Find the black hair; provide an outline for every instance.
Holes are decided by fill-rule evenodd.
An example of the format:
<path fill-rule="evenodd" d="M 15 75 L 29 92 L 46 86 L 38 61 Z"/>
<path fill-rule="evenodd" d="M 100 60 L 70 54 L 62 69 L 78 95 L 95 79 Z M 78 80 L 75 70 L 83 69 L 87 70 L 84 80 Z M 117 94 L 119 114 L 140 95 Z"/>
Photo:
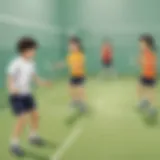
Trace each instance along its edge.
<path fill-rule="evenodd" d="M 17 49 L 19 53 L 22 53 L 29 49 L 36 49 L 37 47 L 37 42 L 33 39 L 29 37 L 24 37 L 20 39 L 17 44 Z"/>
<path fill-rule="evenodd" d="M 70 39 L 70 43 L 74 43 L 77 44 L 80 50 L 83 51 L 82 42 L 81 44 L 81 39 L 77 37 L 71 37 Z"/>
<path fill-rule="evenodd" d="M 140 41 L 144 41 L 150 49 L 155 50 L 156 50 L 156 42 L 153 36 L 149 34 L 146 34 L 142 35 L 139 39 Z"/>

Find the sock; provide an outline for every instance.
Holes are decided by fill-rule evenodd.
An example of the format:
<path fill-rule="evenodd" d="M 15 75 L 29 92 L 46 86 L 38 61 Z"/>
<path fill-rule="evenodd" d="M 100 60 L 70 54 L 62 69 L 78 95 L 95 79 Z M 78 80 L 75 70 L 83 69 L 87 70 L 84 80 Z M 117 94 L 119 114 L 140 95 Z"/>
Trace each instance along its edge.
<path fill-rule="evenodd" d="M 17 146 L 18 144 L 19 146 L 19 139 L 18 138 L 15 138 L 11 139 L 11 145 Z"/>
<path fill-rule="evenodd" d="M 37 132 L 33 131 L 31 132 L 29 137 L 32 138 L 38 137 L 38 136 Z"/>
<path fill-rule="evenodd" d="M 73 100 L 71 103 L 72 106 L 75 107 L 78 105 L 79 105 L 79 100 Z"/>

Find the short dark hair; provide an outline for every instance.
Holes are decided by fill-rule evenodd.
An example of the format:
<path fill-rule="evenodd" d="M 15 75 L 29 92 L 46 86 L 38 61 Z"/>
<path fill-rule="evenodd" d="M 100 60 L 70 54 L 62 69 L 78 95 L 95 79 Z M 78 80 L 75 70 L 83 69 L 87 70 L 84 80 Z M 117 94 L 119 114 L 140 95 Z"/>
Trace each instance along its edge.
<path fill-rule="evenodd" d="M 152 49 L 156 50 L 156 43 L 154 37 L 150 34 L 145 34 L 141 35 L 139 39 L 140 41 L 144 41 L 147 45 L 149 47 Z"/>
<path fill-rule="evenodd" d="M 81 39 L 75 36 L 70 38 L 70 43 L 74 43 L 78 45 L 80 50 L 83 51 L 82 42 L 81 44 Z"/>
<path fill-rule="evenodd" d="M 77 44 L 81 43 L 80 39 L 78 37 L 74 36 L 75 37 L 71 37 L 70 40 L 71 43 L 77 43 Z"/>
<path fill-rule="evenodd" d="M 18 52 L 22 53 L 23 52 L 24 52 L 29 49 L 36 49 L 37 47 L 37 42 L 33 39 L 29 37 L 24 37 L 20 39 L 17 44 L 17 48 Z"/>

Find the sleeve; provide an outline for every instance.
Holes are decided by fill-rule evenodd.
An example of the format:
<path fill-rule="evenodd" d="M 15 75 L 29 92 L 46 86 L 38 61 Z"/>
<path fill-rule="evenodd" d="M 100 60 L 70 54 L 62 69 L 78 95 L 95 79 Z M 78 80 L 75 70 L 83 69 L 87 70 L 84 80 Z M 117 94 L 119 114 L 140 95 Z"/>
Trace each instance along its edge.
<path fill-rule="evenodd" d="M 7 69 L 7 74 L 12 76 L 13 75 L 16 73 L 18 67 L 16 62 L 14 61 L 12 61 L 9 65 Z"/>

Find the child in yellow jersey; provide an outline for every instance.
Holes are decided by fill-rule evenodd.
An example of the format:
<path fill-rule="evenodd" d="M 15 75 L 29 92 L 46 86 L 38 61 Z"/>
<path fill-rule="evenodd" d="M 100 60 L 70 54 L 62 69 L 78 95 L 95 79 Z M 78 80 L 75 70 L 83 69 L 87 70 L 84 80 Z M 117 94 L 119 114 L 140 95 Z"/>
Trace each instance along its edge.
<path fill-rule="evenodd" d="M 138 90 L 140 101 L 140 109 L 148 109 L 149 113 L 149 114 L 154 115 L 156 114 L 156 109 L 154 108 L 155 98 L 155 94 L 156 76 L 156 71 L 157 73 L 156 64 L 156 55 L 154 51 L 155 49 L 155 43 L 154 38 L 150 35 L 142 35 L 140 39 L 140 46 L 141 50 L 140 61 L 140 65 L 142 69 L 141 75 L 139 88 Z"/>
<path fill-rule="evenodd" d="M 73 38 L 71 38 L 69 44 L 69 54 L 67 57 L 67 62 L 70 73 L 70 92 L 72 99 L 72 103 L 74 106 L 78 106 L 81 111 L 84 111 L 85 109 L 85 91 L 84 87 L 85 77 L 85 60 L 84 55 L 81 48 L 81 43 L 79 39 L 75 37 Z"/>

